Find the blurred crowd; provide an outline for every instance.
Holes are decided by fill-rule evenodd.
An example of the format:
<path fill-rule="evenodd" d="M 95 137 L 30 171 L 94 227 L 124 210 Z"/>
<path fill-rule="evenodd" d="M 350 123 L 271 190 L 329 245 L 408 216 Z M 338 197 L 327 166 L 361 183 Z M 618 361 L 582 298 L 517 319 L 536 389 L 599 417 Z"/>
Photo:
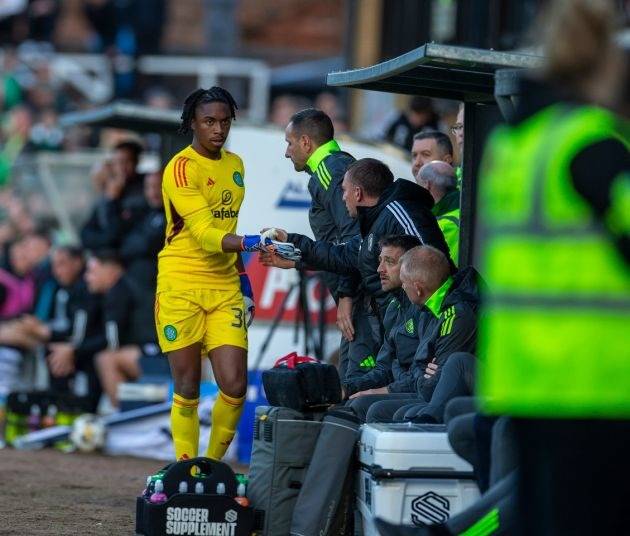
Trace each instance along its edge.
<path fill-rule="evenodd" d="M 6 396 L 16 383 L 22 356 L 25 352 L 43 352 L 48 370 L 50 387 L 57 392 L 76 392 L 76 372 L 82 372 L 88 383 L 81 394 L 89 398 L 92 410 L 96 410 L 104 389 L 113 406 L 117 406 L 117 386 L 121 381 L 137 379 L 143 370 L 165 371 L 166 361 L 149 359 L 145 364 L 143 360 L 159 355 L 153 325 L 153 303 L 157 257 L 163 241 L 165 224 L 161 192 L 161 169 L 155 169 L 143 175 L 136 172 L 143 147 L 135 140 L 126 140 L 115 145 L 111 157 L 104 160 L 93 172 L 93 182 L 98 193 L 91 215 L 82 228 L 80 245 L 54 245 L 46 228 L 34 226 L 26 228 L 5 245 L 0 274 L 0 395 Z"/>
<path fill-rule="evenodd" d="M 116 389 L 119 382 L 161 369 L 149 358 L 158 354 L 153 327 L 153 309 L 156 257 L 165 237 L 159 165 L 137 172 L 143 151 L 159 152 L 159 141 L 150 136 L 140 139 L 119 131 L 81 127 L 60 128 L 59 115 L 95 106 L 50 68 L 55 54 L 53 40 L 61 3 L 54 0 L 18 0 L 0 5 L 0 219 L 0 401 L 15 386 L 26 355 L 44 354 L 52 388 L 64 391 L 77 390 L 73 380 L 79 371 L 88 379 L 86 392 L 95 409 L 103 389 L 114 407 L 118 405 Z M 159 109 L 178 109 L 175 95 L 166 87 L 158 84 L 137 86 L 125 73 L 123 57 L 157 52 L 165 3 L 152 0 L 149 19 L 141 17 L 143 2 L 83 1 L 84 14 L 91 28 L 85 51 L 105 54 L 117 66 L 114 71 L 116 97 L 133 96 L 135 101 Z M 68 153 L 95 149 L 107 154 L 91 171 L 93 206 L 77 233 L 79 241 L 69 241 L 49 209 L 51 201 L 39 186 L 36 167 L 28 185 L 20 171 L 41 152 Z M 415 149 L 414 135 L 439 130 L 449 133 L 457 151 L 448 149 L 453 164 L 461 155 L 462 122 L 456 123 L 457 104 L 417 97 L 408 100 L 401 112 L 395 109 L 369 140 L 390 143 L 414 158 L 414 178 L 422 161 L 435 159 L 437 141 L 430 135 Z M 326 90 L 316 95 L 276 94 L 269 105 L 268 122 L 284 130 L 296 111 L 314 107 L 327 113 L 338 135 L 351 131 L 346 101 L 339 94 Z"/>

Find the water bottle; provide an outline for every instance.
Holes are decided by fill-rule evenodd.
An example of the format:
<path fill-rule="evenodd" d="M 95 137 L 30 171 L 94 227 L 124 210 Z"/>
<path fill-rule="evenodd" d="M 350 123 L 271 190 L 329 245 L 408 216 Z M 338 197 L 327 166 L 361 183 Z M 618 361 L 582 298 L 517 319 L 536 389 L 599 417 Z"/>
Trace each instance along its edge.
<path fill-rule="evenodd" d="M 195 494 L 203 494 L 204 492 L 204 486 L 202 482 L 197 482 L 195 485 Z"/>
<path fill-rule="evenodd" d="M 159 479 L 155 481 L 154 486 L 155 491 L 150 498 L 150 502 L 154 504 L 160 504 L 166 502 L 168 498 L 164 491 L 163 481 Z"/>
<path fill-rule="evenodd" d="M 36 431 L 40 428 L 41 416 L 41 408 L 37 405 L 33 404 L 30 409 L 30 413 L 27 419 L 27 426 L 30 432 Z"/>
<path fill-rule="evenodd" d="M 144 497 L 150 497 L 151 493 L 150 491 L 151 479 L 151 475 L 147 476 L 147 477 L 145 489 L 143 490 L 142 495 Z"/>
<path fill-rule="evenodd" d="M 188 491 L 188 483 L 185 481 L 181 481 L 179 484 L 179 493 L 187 493 Z"/>
<path fill-rule="evenodd" d="M 249 506 L 249 501 L 247 497 L 245 495 L 246 491 L 246 487 L 244 483 L 243 484 L 242 482 L 238 484 L 237 489 L 237 497 L 235 497 L 235 501 L 239 504 L 244 507 Z"/>
<path fill-rule="evenodd" d="M 41 420 L 42 428 L 47 428 L 55 426 L 57 414 L 58 410 L 56 405 L 52 404 L 48 406 L 46 414 Z"/>
<path fill-rule="evenodd" d="M 226 488 L 224 483 L 223 482 L 219 482 L 217 485 L 216 492 L 218 495 L 224 495 L 226 492 Z"/>

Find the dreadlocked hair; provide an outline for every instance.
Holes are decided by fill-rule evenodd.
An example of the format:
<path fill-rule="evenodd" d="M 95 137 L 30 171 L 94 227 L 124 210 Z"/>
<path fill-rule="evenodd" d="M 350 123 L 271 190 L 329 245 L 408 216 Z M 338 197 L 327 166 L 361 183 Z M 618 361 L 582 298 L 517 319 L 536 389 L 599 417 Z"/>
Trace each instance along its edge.
<path fill-rule="evenodd" d="M 228 105 L 230 109 L 232 119 L 235 119 L 235 111 L 238 107 L 232 95 L 226 90 L 218 86 L 214 86 L 208 89 L 199 88 L 186 97 L 181 117 L 181 125 L 178 132 L 185 135 L 191 131 L 191 121 L 193 120 L 196 108 L 201 104 L 213 102 L 222 102 Z"/>

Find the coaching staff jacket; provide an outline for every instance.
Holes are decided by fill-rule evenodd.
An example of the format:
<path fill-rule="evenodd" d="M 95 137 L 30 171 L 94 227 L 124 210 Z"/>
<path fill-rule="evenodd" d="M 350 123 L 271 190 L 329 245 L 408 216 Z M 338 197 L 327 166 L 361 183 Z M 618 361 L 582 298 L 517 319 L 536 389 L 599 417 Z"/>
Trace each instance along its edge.
<path fill-rule="evenodd" d="M 296 268 L 324 270 L 340 274 L 355 275 L 353 283 L 339 288 L 339 296 L 353 296 L 360 289 L 372 299 L 372 305 L 383 318 L 390 293 L 383 292 L 377 269 L 379 262 L 380 249 L 378 243 L 381 238 L 390 235 L 413 235 L 419 238 L 421 243 L 431 245 L 448 255 L 448 247 L 435 217 L 431 212 L 434 202 L 428 191 L 416 184 L 403 179 L 398 179 L 384 191 L 376 205 L 371 207 L 358 207 L 358 218 L 360 234 L 343 244 L 314 240 L 299 234 L 288 234 L 288 241 L 293 243 L 302 251 L 302 260 L 296 263 Z"/>

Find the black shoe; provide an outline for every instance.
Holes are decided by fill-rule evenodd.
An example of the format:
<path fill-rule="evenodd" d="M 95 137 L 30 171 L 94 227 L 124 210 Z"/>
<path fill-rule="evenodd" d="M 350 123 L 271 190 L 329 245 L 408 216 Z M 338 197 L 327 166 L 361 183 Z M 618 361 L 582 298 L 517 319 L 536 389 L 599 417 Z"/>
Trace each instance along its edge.
<path fill-rule="evenodd" d="M 444 525 L 427 525 L 411 527 L 412 526 L 406 526 L 396 525 L 378 518 L 375 520 L 375 524 L 381 536 L 452 536 L 450 532 Z"/>

